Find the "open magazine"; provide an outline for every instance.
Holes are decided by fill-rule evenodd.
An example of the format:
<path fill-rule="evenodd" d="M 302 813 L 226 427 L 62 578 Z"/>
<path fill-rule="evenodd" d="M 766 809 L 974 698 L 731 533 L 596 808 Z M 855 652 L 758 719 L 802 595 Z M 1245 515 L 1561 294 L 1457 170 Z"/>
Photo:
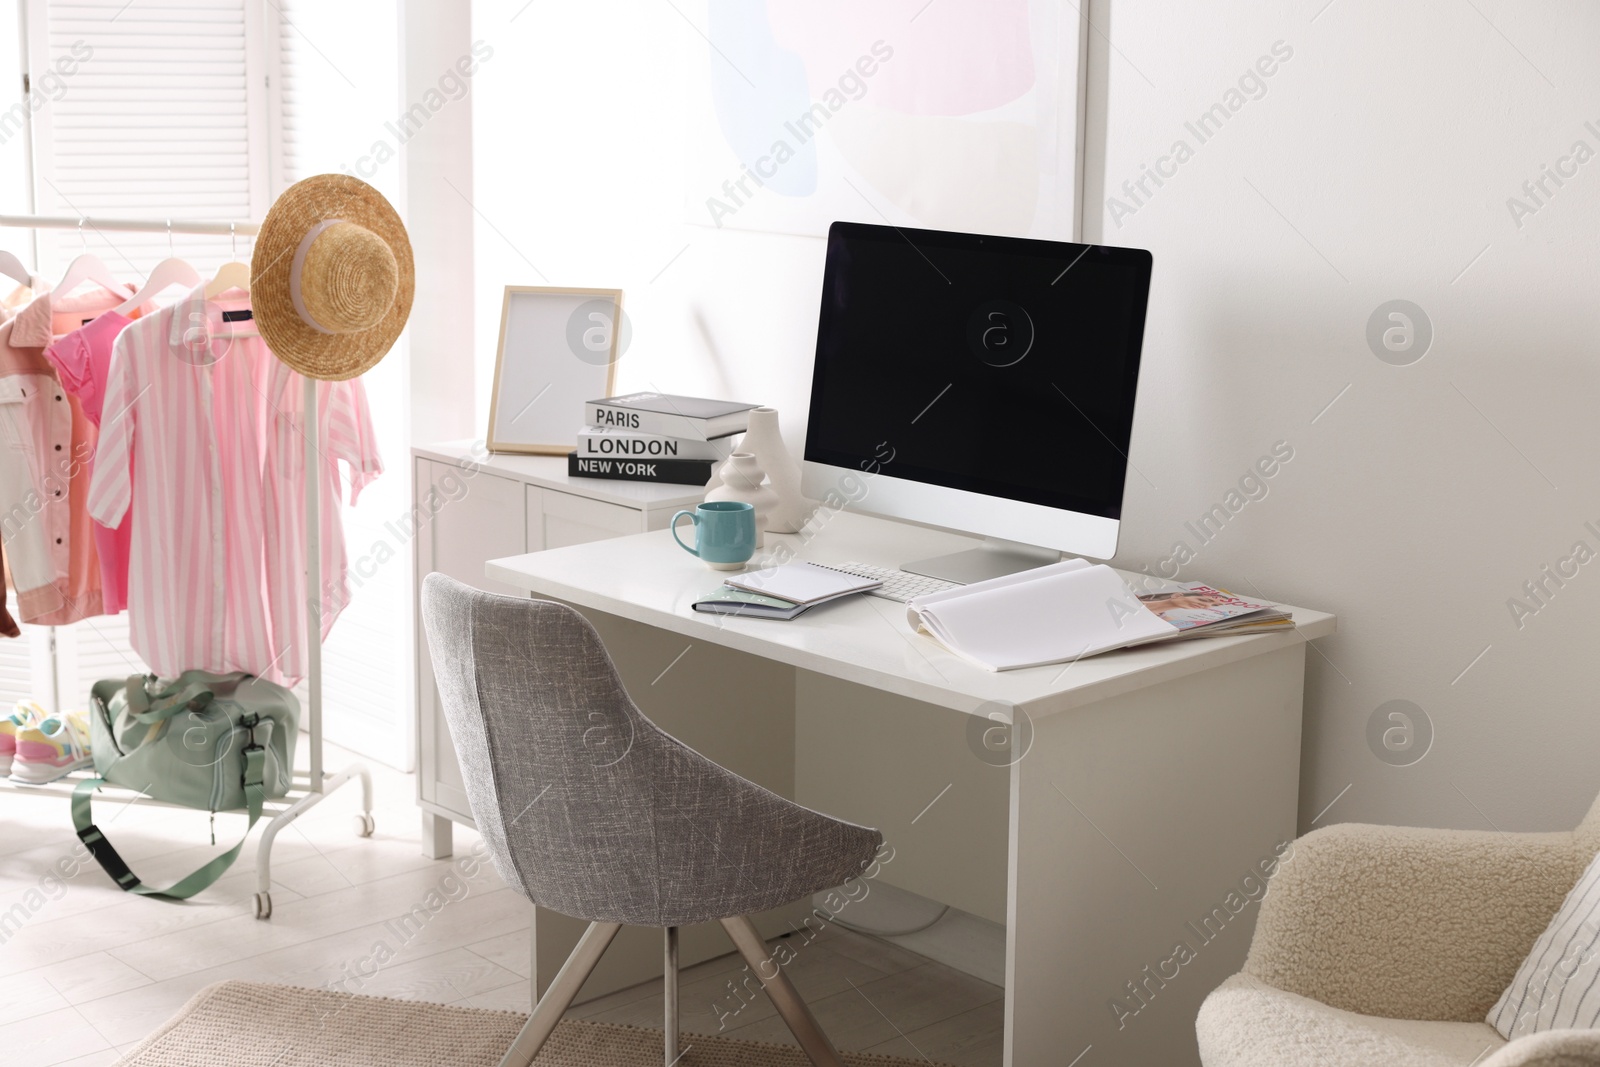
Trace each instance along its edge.
<path fill-rule="evenodd" d="M 1292 625 L 1289 613 L 1275 605 L 1247 599 L 1201 584 L 1176 584 L 1160 592 L 1137 595 L 1112 568 L 1079 560 L 1067 561 L 917 598 L 907 603 L 908 623 L 958 656 L 988 670 L 1007 670 L 1064 662 L 1110 650 L 1161 641 L 1264 630 Z"/>
<path fill-rule="evenodd" d="M 1177 638 L 1217 636 L 1230 633 L 1255 632 L 1293 625 L 1290 613 L 1273 604 L 1251 600 L 1199 583 L 1183 583 L 1180 589 L 1139 595 L 1138 599 L 1149 610 L 1180 629 Z"/>

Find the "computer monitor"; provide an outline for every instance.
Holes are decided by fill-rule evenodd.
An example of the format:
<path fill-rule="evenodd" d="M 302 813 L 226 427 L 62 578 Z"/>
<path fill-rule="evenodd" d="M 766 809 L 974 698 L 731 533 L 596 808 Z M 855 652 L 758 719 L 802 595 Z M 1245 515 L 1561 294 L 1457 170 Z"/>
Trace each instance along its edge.
<path fill-rule="evenodd" d="M 1152 262 L 1146 250 L 836 222 L 829 233 L 803 469 L 807 495 L 820 498 L 846 472 L 870 476 L 856 509 L 982 535 L 986 543 L 972 552 L 901 564 L 905 570 L 966 583 L 1052 562 L 1063 552 L 1105 559 L 1116 553 Z"/>

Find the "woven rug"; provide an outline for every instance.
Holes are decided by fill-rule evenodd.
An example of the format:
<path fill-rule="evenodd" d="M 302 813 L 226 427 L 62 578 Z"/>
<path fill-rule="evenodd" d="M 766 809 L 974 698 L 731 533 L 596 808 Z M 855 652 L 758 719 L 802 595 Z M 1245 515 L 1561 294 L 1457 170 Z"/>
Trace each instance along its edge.
<path fill-rule="evenodd" d="M 495 1067 L 527 1018 L 523 1014 L 338 993 L 330 990 L 229 981 L 202 989 L 178 1014 L 127 1054 L 118 1067 L 489 1067 Z M 661 1067 L 661 1031 L 578 1020 L 563 1020 L 535 1061 L 536 1067 Z M 799 1048 L 684 1033 L 681 1044 L 690 1047 L 678 1067 L 810 1067 Z M 845 1052 L 842 1059 L 853 1067 L 929 1067 L 927 1061 Z"/>

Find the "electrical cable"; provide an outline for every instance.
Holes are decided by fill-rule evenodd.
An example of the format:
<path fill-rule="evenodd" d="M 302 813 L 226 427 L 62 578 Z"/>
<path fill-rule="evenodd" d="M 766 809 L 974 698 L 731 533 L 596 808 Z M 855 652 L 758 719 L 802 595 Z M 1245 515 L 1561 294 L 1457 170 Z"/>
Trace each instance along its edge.
<path fill-rule="evenodd" d="M 933 919 L 922 925 L 903 930 L 887 931 L 879 930 L 853 924 L 836 917 L 830 921 L 853 932 L 879 937 L 894 937 L 905 936 L 927 930 L 939 922 L 950 910 L 950 906 L 945 905 Z"/>

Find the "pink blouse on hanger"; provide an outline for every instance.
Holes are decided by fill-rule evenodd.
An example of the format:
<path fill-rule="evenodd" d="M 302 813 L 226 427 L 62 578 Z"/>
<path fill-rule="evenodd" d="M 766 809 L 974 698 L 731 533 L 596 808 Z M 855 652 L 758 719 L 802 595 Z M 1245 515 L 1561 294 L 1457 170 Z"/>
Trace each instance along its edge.
<path fill-rule="evenodd" d="M 96 429 L 77 395 L 64 388 L 44 351 L 58 335 L 118 305 L 128 296 L 97 288 L 60 297 L 45 290 L 0 328 L 0 391 L 8 421 L 20 416 L 23 433 L 12 433 L 12 450 L 4 465 L 25 462 L 32 468 L 28 499 L 14 498 L 15 477 L 0 477 L 0 486 L 7 487 L 0 509 L 17 527 L 6 529 L 8 560 L 17 583 L 21 621 L 58 626 L 103 613 L 102 576 L 87 501 L 88 478 L 82 477 L 84 463 L 96 453 Z"/>
<path fill-rule="evenodd" d="M 84 415 L 97 429 L 101 423 L 105 387 L 109 373 L 113 344 L 120 333 L 132 320 L 114 311 L 107 311 L 55 341 L 45 352 L 65 388 L 79 400 Z M 95 522 L 92 533 L 100 567 L 102 609 L 107 615 L 124 611 L 128 602 L 128 577 L 132 524 L 131 514 L 125 514 L 120 524 L 114 528 Z M 94 457 L 84 459 L 81 475 L 88 485 L 92 479 Z"/>

